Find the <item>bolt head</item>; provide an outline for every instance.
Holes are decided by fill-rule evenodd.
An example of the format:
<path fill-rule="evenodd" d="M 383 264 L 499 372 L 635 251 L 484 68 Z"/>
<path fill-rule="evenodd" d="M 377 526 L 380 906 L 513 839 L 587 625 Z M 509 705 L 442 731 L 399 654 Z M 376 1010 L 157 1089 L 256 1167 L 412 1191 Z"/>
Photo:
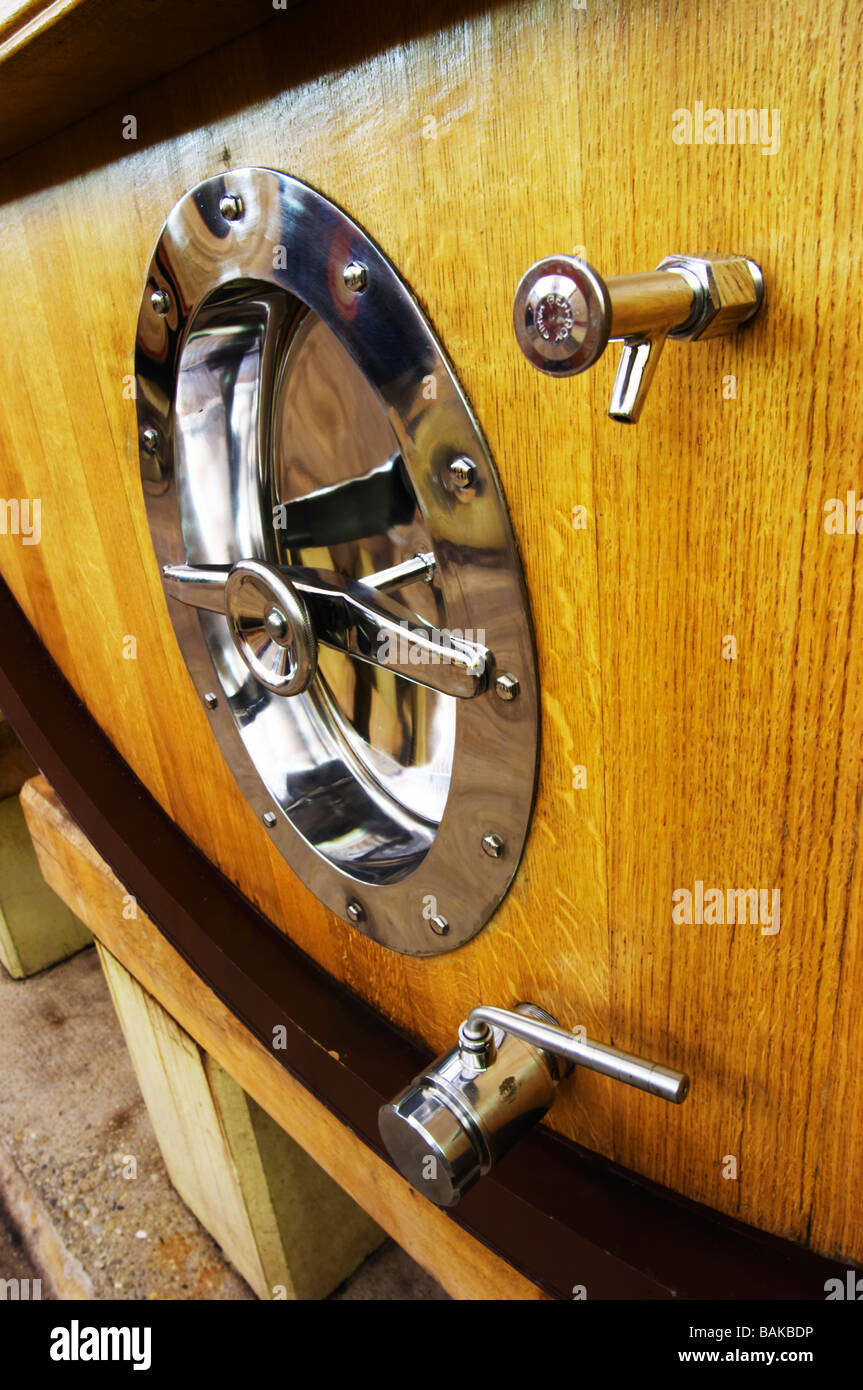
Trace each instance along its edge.
<path fill-rule="evenodd" d="M 366 920 L 366 913 L 361 903 L 357 899 L 353 899 L 347 903 L 346 914 L 348 918 L 353 924 L 360 924 Z"/>
<path fill-rule="evenodd" d="M 263 822 L 268 829 L 271 829 L 275 827 L 277 823 L 277 817 L 275 813 L 271 811 L 268 811 L 263 814 Z"/>
<path fill-rule="evenodd" d="M 502 855 L 505 848 L 503 839 L 495 833 L 489 832 L 482 838 L 482 847 L 486 855 L 494 859 L 499 859 Z"/>
<path fill-rule="evenodd" d="M 151 454 L 155 453 L 159 442 L 159 436 L 158 432 L 155 428 L 149 427 L 142 431 L 142 443 L 146 452 Z"/>
<path fill-rule="evenodd" d="M 465 456 L 458 456 L 448 464 L 448 476 L 451 486 L 459 491 L 465 491 L 475 486 L 477 471 L 476 466 L 473 461 Z"/>
<path fill-rule="evenodd" d="M 271 639 L 277 643 L 282 644 L 289 633 L 289 625 L 287 617 L 280 608 L 273 606 L 266 615 L 264 621 L 265 628 Z"/>
<path fill-rule="evenodd" d="M 351 292 L 360 293 L 367 287 L 368 279 L 367 269 L 361 262 L 353 261 L 345 266 L 343 273 L 343 281 L 346 288 Z"/>
<path fill-rule="evenodd" d="M 244 206 L 242 198 L 238 194 L 226 193 L 220 198 L 219 205 L 220 214 L 227 222 L 234 222 L 240 220 L 244 214 Z"/>
<path fill-rule="evenodd" d="M 208 709 L 212 710 L 216 708 L 218 704 L 218 698 L 214 692 L 208 692 L 203 697 L 205 705 Z"/>
<path fill-rule="evenodd" d="M 167 292 L 163 289 L 156 289 L 151 293 L 150 300 L 152 308 L 158 315 L 165 316 L 169 312 L 171 304 L 170 298 Z"/>
<path fill-rule="evenodd" d="M 520 684 L 516 676 L 510 673 L 502 673 L 496 678 L 495 685 L 495 692 L 500 699 L 506 702 L 512 702 L 517 698 L 520 692 Z"/>
<path fill-rule="evenodd" d="M 450 928 L 448 920 L 441 915 L 436 915 L 429 919 L 432 930 L 438 935 L 442 937 L 448 935 Z"/>

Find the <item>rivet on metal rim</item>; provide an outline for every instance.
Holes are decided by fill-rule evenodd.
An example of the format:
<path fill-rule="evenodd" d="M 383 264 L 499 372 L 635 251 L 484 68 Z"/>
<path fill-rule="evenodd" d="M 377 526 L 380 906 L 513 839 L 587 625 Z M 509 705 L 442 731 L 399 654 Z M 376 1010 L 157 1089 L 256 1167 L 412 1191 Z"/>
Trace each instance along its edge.
<path fill-rule="evenodd" d="M 365 265 L 357 261 L 352 261 L 346 265 L 343 274 L 343 281 L 346 288 L 350 291 L 360 293 L 366 288 L 368 281 L 368 273 Z"/>
<path fill-rule="evenodd" d="M 244 214 L 244 206 L 242 198 L 238 194 L 226 193 L 220 198 L 219 205 L 219 210 L 222 216 L 226 221 L 231 222 L 240 220 Z"/>
<path fill-rule="evenodd" d="M 490 857 L 496 859 L 501 857 L 505 848 L 503 839 L 495 833 L 489 832 L 482 838 L 482 847 L 485 853 Z"/>
<path fill-rule="evenodd" d="M 357 899 L 353 899 L 347 903 L 346 914 L 351 923 L 358 924 L 364 922 L 366 918 L 366 913 L 364 907 Z"/>
<path fill-rule="evenodd" d="M 142 436 L 142 443 L 147 453 L 151 454 L 155 453 L 159 443 L 159 436 L 158 432 L 155 428 L 150 427 L 143 429 Z"/>
<path fill-rule="evenodd" d="M 432 930 L 439 936 L 446 936 L 450 930 L 450 926 L 448 920 L 441 915 L 435 915 L 429 919 Z"/>
<path fill-rule="evenodd" d="M 459 456 L 452 460 L 448 467 L 449 476 L 452 486 L 459 491 L 463 491 L 472 487 L 476 480 L 476 465 L 467 456 Z"/>
<path fill-rule="evenodd" d="M 271 811 L 267 811 L 263 815 L 262 820 L 269 830 L 273 828 L 277 825 L 277 817 L 275 813 Z"/>
<path fill-rule="evenodd" d="M 495 685 L 495 692 L 500 699 L 506 702 L 514 701 L 518 696 L 520 692 L 520 684 L 516 676 L 510 673 L 502 673 L 496 678 Z"/>
<path fill-rule="evenodd" d="M 151 294 L 150 299 L 151 305 L 154 311 L 161 316 L 165 316 L 169 312 L 171 303 L 168 293 L 163 289 L 156 289 Z"/>
<path fill-rule="evenodd" d="M 211 710 L 215 709 L 218 704 L 218 698 L 214 692 L 207 692 L 204 696 L 204 702 L 206 707 Z"/>

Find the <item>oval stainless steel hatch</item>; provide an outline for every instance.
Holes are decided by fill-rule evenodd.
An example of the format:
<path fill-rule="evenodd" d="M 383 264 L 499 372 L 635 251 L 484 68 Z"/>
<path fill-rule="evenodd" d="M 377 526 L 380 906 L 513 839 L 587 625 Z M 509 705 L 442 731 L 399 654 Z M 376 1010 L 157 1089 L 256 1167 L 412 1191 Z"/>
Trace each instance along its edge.
<path fill-rule="evenodd" d="M 151 533 L 179 645 L 229 767 L 288 863 L 313 892 L 341 919 L 394 950 L 428 956 L 459 947 L 481 930 L 506 894 L 523 850 L 533 804 L 538 748 L 538 691 L 529 606 L 500 483 L 470 408 L 420 309 L 383 253 L 341 210 L 305 184 L 275 171 L 247 168 L 209 180 L 184 195 L 168 217 L 151 262 L 138 323 L 136 369 L 141 472 Z"/>

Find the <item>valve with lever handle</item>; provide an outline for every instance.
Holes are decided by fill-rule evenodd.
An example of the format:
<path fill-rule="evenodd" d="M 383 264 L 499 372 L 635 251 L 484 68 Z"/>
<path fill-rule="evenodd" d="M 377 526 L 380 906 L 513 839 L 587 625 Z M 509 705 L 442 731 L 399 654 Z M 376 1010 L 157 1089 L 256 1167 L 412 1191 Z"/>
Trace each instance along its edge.
<path fill-rule="evenodd" d="M 679 1105 L 689 1093 L 689 1078 L 684 1073 L 565 1030 L 544 1009 L 522 1002 L 512 1011 L 486 1006 L 477 1006 L 460 1026 L 458 1046 L 432 1063 L 379 1112 L 379 1131 L 394 1163 L 411 1184 L 438 1206 L 451 1207 L 534 1124 L 542 1118 L 553 1102 L 558 1083 L 580 1065 Z"/>

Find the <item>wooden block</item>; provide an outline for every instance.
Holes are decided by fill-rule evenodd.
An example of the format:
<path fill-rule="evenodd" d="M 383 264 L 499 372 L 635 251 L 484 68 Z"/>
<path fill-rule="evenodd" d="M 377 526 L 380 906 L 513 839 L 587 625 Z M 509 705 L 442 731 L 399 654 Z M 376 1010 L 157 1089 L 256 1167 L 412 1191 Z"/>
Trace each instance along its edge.
<path fill-rule="evenodd" d="M 243 1090 L 214 1059 L 208 1056 L 106 948 L 97 943 L 100 958 L 164 1160 L 177 1191 L 260 1298 L 317 1299 L 328 1295 L 384 1240 L 384 1232 Z"/>
<path fill-rule="evenodd" d="M 23 978 L 36 973 L 74 954 L 93 942 L 91 934 L 44 881 L 18 797 L 12 796 L 0 801 L 0 961 L 14 978 Z"/>
<path fill-rule="evenodd" d="M 219 1064 L 242 1085 L 243 1089 L 419 1263 L 433 1275 L 455 1299 L 544 1300 L 547 1295 L 439 1209 L 417 1196 L 404 1180 L 280 1065 L 192 970 L 141 910 L 133 921 L 124 916 L 124 887 L 67 813 L 44 776 L 27 782 L 20 796 L 46 881 L 75 909 L 101 943 Z"/>

